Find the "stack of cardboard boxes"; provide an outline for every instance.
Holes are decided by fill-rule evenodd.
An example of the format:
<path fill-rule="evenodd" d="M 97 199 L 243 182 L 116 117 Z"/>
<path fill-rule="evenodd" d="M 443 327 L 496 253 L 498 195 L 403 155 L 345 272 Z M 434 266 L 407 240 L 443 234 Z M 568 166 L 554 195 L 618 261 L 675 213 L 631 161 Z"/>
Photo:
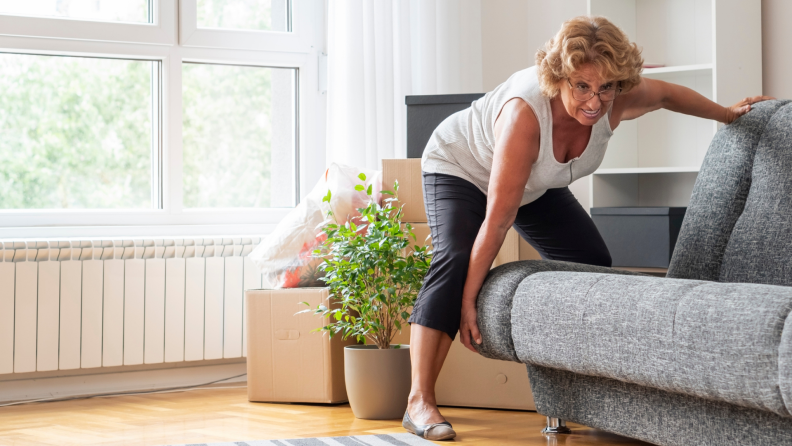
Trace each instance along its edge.
<path fill-rule="evenodd" d="M 466 349 L 457 338 L 453 343 L 437 382 L 436 390 L 438 405 L 535 410 L 525 366 L 518 363 L 488 359 Z M 402 222 L 411 224 L 418 242 L 422 243 L 430 234 L 423 197 L 420 159 L 387 159 L 382 161 L 383 190 L 392 190 L 394 181 L 399 180 L 399 204 L 403 206 Z M 493 267 L 518 260 L 539 259 L 539 254 L 518 235 L 515 230 L 511 228 L 494 262 Z M 409 344 L 409 327 L 396 336 L 394 343 Z"/>
<path fill-rule="evenodd" d="M 307 307 L 300 302 L 308 302 L 313 309 L 328 298 L 328 288 L 299 288 L 275 290 L 246 290 L 246 319 L 248 386 L 249 400 L 263 402 L 339 403 L 347 400 L 344 380 L 343 347 L 352 343 L 337 336 L 330 340 L 327 334 L 311 333 L 315 329 L 326 325 L 327 321 L 311 313 L 295 314 Z M 466 349 L 457 339 L 452 345 L 437 383 L 437 401 L 441 405 L 531 410 L 535 409 L 524 364 L 487 359 Z M 403 222 L 412 224 L 418 244 L 431 237 L 423 200 L 420 159 L 383 160 L 383 189 L 391 191 L 395 179 L 399 181 L 399 203 L 404 205 Z M 539 255 L 511 229 L 492 267 L 515 260 L 538 259 Z M 409 344 L 409 326 L 394 339 L 394 343 Z"/>

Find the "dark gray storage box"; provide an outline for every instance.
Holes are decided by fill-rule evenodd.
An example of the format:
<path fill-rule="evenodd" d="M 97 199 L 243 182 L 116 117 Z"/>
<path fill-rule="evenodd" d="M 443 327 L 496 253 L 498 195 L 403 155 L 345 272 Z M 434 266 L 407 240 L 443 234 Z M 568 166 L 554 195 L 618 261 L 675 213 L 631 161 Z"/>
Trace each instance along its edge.
<path fill-rule="evenodd" d="M 623 267 L 648 267 L 667 268 L 669 264 L 679 233 L 685 213 L 686 207 L 601 207 L 591 209 L 591 217 L 603 238 L 610 252 L 614 266 Z"/>
<path fill-rule="evenodd" d="M 407 108 L 407 158 L 421 158 L 426 145 L 434 129 L 447 117 L 470 106 L 472 102 L 484 96 L 484 94 L 453 94 L 449 95 L 422 95 L 406 96 L 405 101 Z"/>

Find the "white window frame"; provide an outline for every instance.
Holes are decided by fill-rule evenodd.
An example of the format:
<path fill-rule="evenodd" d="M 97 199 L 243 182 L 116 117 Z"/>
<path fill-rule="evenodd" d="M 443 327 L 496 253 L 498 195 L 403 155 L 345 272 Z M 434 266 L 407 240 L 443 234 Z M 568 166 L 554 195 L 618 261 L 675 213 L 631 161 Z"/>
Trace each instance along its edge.
<path fill-rule="evenodd" d="M 177 19 L 177 6 L 175 0 L 152 0 L 154 24 L 100 21 L 63 18 L 37 17 L 13 15 L 0 15 L 0 36 L 9 36 L 84 40 L 169 45 L 175 43 L 176 39 Z"/>
<path fill-rule="evenodd" d="M 309 38 L 308 2 L 297 0 L 291 0 L 292 20 L 290 32 L 215 29 L 211 28 L 198 28 L 197 23 L 197 0 L 180 0 L 180 42 L 182 46 L 193 47 L 236 49 L 299 52 L 306 53 L 310 51 L 311 45 Z"/>
<path fill-rule="evenodd" d="M 179 43 L 176 35 L 178 11 L 176 0 L 155 0 L 160 20 L 167 17 L 170 22 L 160 21 L 158 25 L 112 24 L 67 19 L 23 18 L 31 25 L 29 29 L 14 28 L 12 36 L 2 26 L 11 16 L 0 16 L 0 52 L 153 60 L 161 62 L 161 112 L 160 185 L 161 209 L 125 210 L 0 210 L 0 238 L 29 237 L 58 237 L 100 234 L 107 236 L 132 236 L 156 234 L 250 234 L 252 228 L 261 228 L 257 233 L 266 233 L 289 212 L 288 208 L 255 209 L 251 208 L 184 209 L 182 193 L 182 62 L 194 62 L 268 67 L 296 68 L 298 72 L 297 172 L 296 185 L 302 198 L 324 171 L 325 95 L 319 89 L 319 59 L 325 44 L 324 26 L 325 4 L 324 0 L 293 0 L 293 7 L 303 5 L 293 12 L 293 29 L 301 29 L 303 33 L 293 39 L 296 43 L 277 47 L 278 38 L 257 49 L 249 49 L 249 31 L 222 31 L 224 45 L 239 43 L 240 48 L 188 46 Z M 34 35 L 54 22 L 56 26 L 48 29 L 44 36 Z M 102 26 L 81 30 L 85 23 Z M 182 0 L 182 5 L 191 3 L 195 6 L 195 0 Z M 104 25 L 122 30 L 116 34 Z M 208 30 L 207 38 L 219 30 Z M 199 35 L 207 30 L 196 30 Z"/>

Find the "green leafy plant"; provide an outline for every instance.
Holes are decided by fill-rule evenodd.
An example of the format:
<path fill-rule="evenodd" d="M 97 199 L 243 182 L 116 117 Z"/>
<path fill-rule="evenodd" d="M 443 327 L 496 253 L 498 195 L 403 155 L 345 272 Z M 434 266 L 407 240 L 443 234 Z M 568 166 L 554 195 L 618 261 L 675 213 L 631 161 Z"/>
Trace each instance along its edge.
<path fill-rule="evenodd" d="M 411 244 L 416 238 L 412 226 L 401 222 L 402 206 L 397 206 L 398 181 L 394 185 L 394 192 L 382 191 L 384 199 L 381 206 L 373 195 L 372 184 L 366 185 L 366 176 L 360 173 L 359 178 L 363 183 L 355 186 L 356 191 L 365 191 L 369 198 L 368 206 L 358 209 L 361 215 L 341 224 L 337 221 L 331 207 L 323 230 L 328 239 L 313 253 L 324 260 L 319 267 L 325 274 L 323 280 L 330 289 L 329 303 L 307 310 L 330 320 L 327 325 L 316 330 L 328 332 L 330 336 L 341 334 L 345 340 L 352 335 L 359 342 L 376 345 L 381 349 L 390 348 L 391 341 L 406 323 L 431 262 L 431 251 L 420 244 Z M 329 190 L 323 201 L 330 203 L 332 195 Z"/>

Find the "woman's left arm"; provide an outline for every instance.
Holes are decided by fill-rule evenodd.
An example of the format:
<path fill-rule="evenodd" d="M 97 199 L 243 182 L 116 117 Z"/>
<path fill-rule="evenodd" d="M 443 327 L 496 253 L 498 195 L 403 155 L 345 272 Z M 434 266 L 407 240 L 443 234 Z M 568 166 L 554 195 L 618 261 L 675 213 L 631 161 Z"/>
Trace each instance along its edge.
<path fill-rule="evenodd" d="M 724 107 L 710 100 L 693 90 L 683 86 L 653 79 L 643 78 L 640 84 L 624 95 L 619 96 L 614 104 L 614 112 L 618 113 L 620 120 L 628 120 L 637 118 L 648 112 L 662 108 L 676 112 L 713 120 L 729 124 L 752 109 L 751 104 L 775 98 L 767 96 L 761 96 L 749 97 L 729 107 Z"/>

